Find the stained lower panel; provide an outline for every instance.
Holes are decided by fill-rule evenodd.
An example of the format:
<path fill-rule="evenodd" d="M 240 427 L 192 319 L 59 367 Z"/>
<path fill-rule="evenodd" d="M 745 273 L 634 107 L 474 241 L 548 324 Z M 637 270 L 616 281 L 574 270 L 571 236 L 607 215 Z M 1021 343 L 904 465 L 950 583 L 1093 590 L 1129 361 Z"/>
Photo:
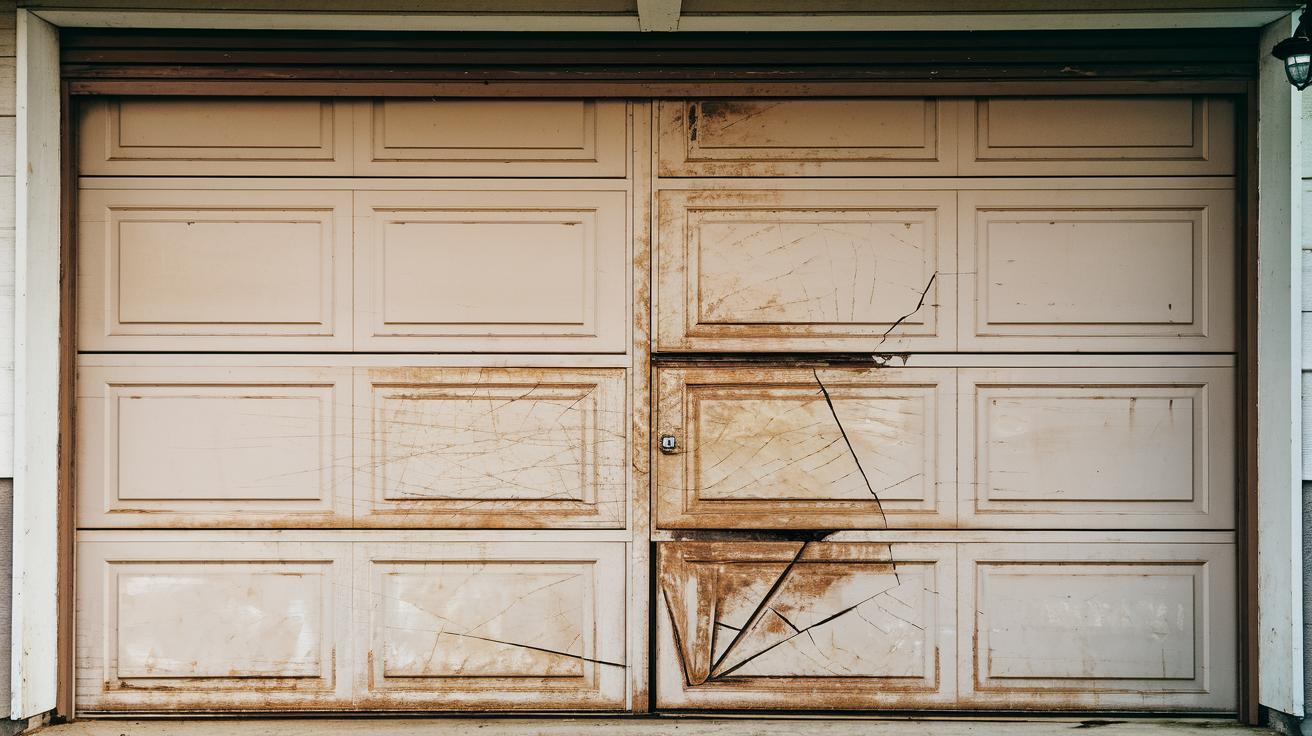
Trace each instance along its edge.
<path fill-rule="evenodd" d="M 658 545 L 657 600 L 657 706 L 671 708 L 897 709 L 923 706 L 950 707 L 955 691 L 955 643 L 952 626 L 955 551 L 952 545 L 791 542 L 763 543 L 678 542 Z"/>

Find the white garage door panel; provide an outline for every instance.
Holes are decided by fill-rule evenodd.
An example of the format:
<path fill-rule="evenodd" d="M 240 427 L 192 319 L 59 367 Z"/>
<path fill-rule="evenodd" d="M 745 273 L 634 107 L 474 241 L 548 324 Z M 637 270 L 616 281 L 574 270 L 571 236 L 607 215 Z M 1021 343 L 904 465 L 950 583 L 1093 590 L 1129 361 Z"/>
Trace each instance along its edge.
<path fill-rule="evenodd" d="M 962 329 L 959 345 L 962 350 L 1032 350 L 1229 351 L 1234 349 L 1234 192 L 1229 190 L 1136 191 L 961 191 L 959 258 L 961 272 L 974 275 L 961 279 Z"/>
<path fill-rule="evenodd" d="M 1234 174 L 1234 104 L 1226 98 L 1199 96 L 1143 96 L 1061 97 L 1003 97 L 972 100 L 962 103 L 960 175 L 972 176 L 1078 176 L 1133 175 L 1229 176 Z"/>
<path fill-rule="evenodd" d="M 627 674 L 624 639 L 626 602 L 625 544 L 615 543 L 489 543 L 455 544 L 390 543 L 356 545 L 355 610 L 357 661 L 368 665 L 356 672 L 357 707 L 373 709 L 461 710 L 479 708 L 498 710 L 558 710 L 624 707 Z"/>
<path fill-rule="evenodd" d="M 623 528 L 626 514 L 627 417 L 625 370 L 400 368 L 356 370 L 356 525 L 364 526 L 409 527 L 478 527 Z"/>
<path fill-rule="evenodd" d="M 83 350 L 234 349 L 337 350 L 350 349 L 351 199 L 350 192 L 220 192 L 179 189 L 172 191 L 130 191 L 84 190 L 80 196 L 79 279 L 79 341 Z"/>
<path fill-rule="evenodd" d="M 659 101 L 659 175 L 668 177 L 737 176 L 947 176 L 956 175 L 956 101 L 923 98 L 837 99 L 770 99 Z"/>
<path fill-rule="evenodd" d="M 667 708 L 764 708 L 839 709 L 952 707 L 956 693 L 954 614 L 955 605 L 955 546 L 948 544 L 738 543 L 689 543 L 658 544 L 656 619 L 657 706 Z"/>
<path fill-rule="evenodd" d="M 799 369 L 746 367 L 731 369 L 658 369 L 657 434 L 676 437 L 678 452 L 658 455 L 656 479 L 658 524 L 668 528 L 821 528 L 948 527 L 954 526 L 955 376 L 953 369 Z"/>
<path fill-rule="evenodd" d="M 92 176 L 121 175 L 250 176 L 349 176 L 352 168 L 352 101 L 311 98 L 214 98 L 128 97 L 112 99 L 93 99 L 80 103 L 79 152 L 79 174 Z"/>
<path fill-rule="evenodd" d="M 81 367 L 78 376 L 78 524 L 83 527 L 299 526 L 349 526 L 351 516 L 351 370 L 328 368 L 171 368 Z"/>
<path fill-rule="evenodd" d="M 955 192 L 720 190 L 665 190 L 658 193 L 658 344 L 661 350 L 756 350 L 779 351 L 822 350 L 884 351 L 907 350 L 952 350 L 955 346 Z"/>
<path fill-rule="evenodd" d="M 624 177 L 627 169 L 627 104 L 621 100 L 543 99 L 421 99 L 393 98 L 357 102 L 356 130 L 360 132 L 355 151 L 357 176 L 483 176 Z"/>
<path fill-rule="evenodd" d="M 1235 473 L 1233 454 L 1235 430 L 1234 370 L 1229 368 L 1120 368 L 1086 369 L 1013 368 L 1009 369 L 961 369 L 959 393 L 961 526 L 977 528 L 1132 528 L 1229 529 L 1234 527 Z"/>
<path fill-rule="evenodd" d="M 366 192 L 356 193 L 356 351 L 626 352 L 627 197 L 623 191 L 500 191 Z"/>
<path fill-rule="evenodd" d="M 349 705 L 352 654 L 348 645 L 350 598 L 350 550 L 347 544 L 250 541 L 235 543 L 203 542 L 84 542 L 79 545 L 78 597 L 79 669 L 76 696 L 79 711 L 125 711 L 166 708 L 174 710 L 267 708 L 315 702 L 317 708 L 328 710 Z"/>
<path fill-rule="evenodd" d="M 1218 544 L 962 544 L 959 625 L 962 650 L 975 652 L 961 661 L 962 702 L 980 707 L 998 707 L 1019 702 L 1054 708 L 1116 708 L 1231 711 L 1236 707 L 1236 643 L 1233 546 Z"/>

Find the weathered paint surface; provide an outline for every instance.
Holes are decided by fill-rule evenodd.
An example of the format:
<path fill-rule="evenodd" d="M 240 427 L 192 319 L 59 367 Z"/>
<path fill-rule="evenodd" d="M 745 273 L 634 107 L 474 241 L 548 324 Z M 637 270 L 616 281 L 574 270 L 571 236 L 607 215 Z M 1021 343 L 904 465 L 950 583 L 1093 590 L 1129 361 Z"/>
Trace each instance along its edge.
<path fill-rule="evenodd" d="M 1004 708 L 1229 711 L 1235 707 L 1234 555 L 1233 164 L 1211 137 L 1227 104 L 1190 97 L 1005 101 L 947 99 L 679 101 L 657 104 L 658 151 L 635 137 L 632 148 L 660 171 L 639 185 L 611 155 L 634 127 L 615 125 L 616 104 L 585 101 L 243 102 L 226 128 L 204 100 L 183 103 L 193 129 L 173 132 L 159 121 L 167 103 L 95 102 L 82 124 L 123 149 L 82 151 L 103 174 L 156 176 L 137 190 L 126 177 L 84 179 L 83 350 L 168 350 L 175 355 L 82 355 L 79 707 L 89 713 L 161 710 L 618 710 L 646 701 L 645 666 L 633 647 L 653 615 L 654 704 L 667 708 L 934 709 Z M 650 219 L 659 292 L 654 369 L 648 359 L 642 223 Z M 1025 111 L 1052 107 L 1055 118 L 1108 117 L 1095 145 L 1082 145 Z M 644 568 L 652 539 L 658 548 L 652 599 Z M 252 251 L 269 252 L 263 271 L 247 274 Z M 301 122 L 260 135 L 260 119 Z M 182 276 L 168 283 L 158 263 L 172 258 Z M 641 481 L 651 454 L 652 499 Z"/>
<path fill-rule="evenodd" d="M 937 702 L 948 704 L 954 687 L 950 664 L 953 658 L 951 593 L 940 598 L 938 590 L 953 583 L 951 547 L 899 546 L 806 541 L 769 543 L 693 542 L 660 544 L 658 559 L 659 603 L 658 695 L 660 704 L 672 707 L 807 707 L 854 708 Z"/>

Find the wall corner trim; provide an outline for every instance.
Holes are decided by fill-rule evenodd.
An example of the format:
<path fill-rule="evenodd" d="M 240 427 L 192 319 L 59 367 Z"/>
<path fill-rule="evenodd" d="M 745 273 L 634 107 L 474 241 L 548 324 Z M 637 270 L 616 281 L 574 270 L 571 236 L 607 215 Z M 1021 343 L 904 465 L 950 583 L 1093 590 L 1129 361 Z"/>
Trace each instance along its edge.
<path fill-rule="evenodd" d="M 60 364 L 60 114 L 58 28 L 20 8 L 17 12 L 17 96 L 15 277 L 15 376 L 13 584 L 10 718 L 24 719 L 55 708 L 57 687 L 59 410 Z"/>
<path fill-rule="evenodd" d="M 1282 64 L 1268 53 L 1275 43 L 1291 35 L 1295 18 L 1291 15 L 1264 27 L 1256 52 L 1261 55 L 1258 89 L 1258 354 L 1258 489 L 1258 674 L 1259 704 L 1297 717 L 1304 714 L 1303 690 L 1301 488 L 1301 280 L 1296 277 L 1301 261 L 1300 223 L 1301 173 L 1295 163 L 1300 160 L 1301 133 L 1299 100 L 1285 78 Z"/>

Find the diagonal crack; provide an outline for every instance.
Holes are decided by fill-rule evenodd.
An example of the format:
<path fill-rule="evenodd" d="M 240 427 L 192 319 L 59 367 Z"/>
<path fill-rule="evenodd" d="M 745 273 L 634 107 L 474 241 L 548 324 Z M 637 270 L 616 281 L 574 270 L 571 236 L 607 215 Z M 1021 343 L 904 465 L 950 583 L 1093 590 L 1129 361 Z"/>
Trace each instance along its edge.
<path fill-rule="evenodd" d="M 800 633 L 801 630 L 782 614 L 777 609 L 771 608 L 771 612 L 781 619 L 786 625 L 796 633 Z"/>
<path fill-rule="evenodd" d="M 455 636 L 470 638 L 503 645 L 527 649 L 580 660 L 586 662 L 618 667 L 626 667 L 626 665 L 607 661 L 594 659 L 582 656 L 534 646 L 488 638 L 465 633 L 442 632 Z"/>
<path fill-rule="evenodd" d="M 898 318 L 885 332 L 882 336 L 879 342 L 875 347 L 875 352 L 886 341 L 891 332 L 899 326 L 904 321 L 917 313 L 923 306 L 928 293 L 935 282 L 938 273 L 936 270 L 931 276 L 921 294 L 918 302 L 915 308 L 910 312 Z"/>
<path fill-rule="evenodd" d="M 888 590 L 883 590 L 876 594 L 810 625 L 800 630 L 775 610 L 770 610 L 782 619 L 793 629 L 795 633 L 753 654 L 724 672 L 709 678 L 710 681 L 725 678 L 755 659 L 803 634 L 810 636 L 811 630 L 852 612 L 862 605 L 888 592 Z M 896 563 L 890 559 L 890 566 L 895 578 L 896 587 L 902 585 L 896 571 Z"/>
<path fill-rule="evenodd" d="M 877 493 L 872 486 L 837 413 L 830 394 L 818 375 L 818 369 L 812 368 L 813 376 L 822 393 L 828 407 L 847 447 L 867 488 L 879 506 L 879 514 L 883 516 L 882 506 L 879 501 Z"/>
<path fill-rule="evenodd" d="M 735 648 L 762 615 L 766 608 L 806 550 L 810 542 L 804 540 L 797 552 L 755 608 L 741 630 L 739 630 L 719 658 L 714 661 L 710 668 L 710 672 L 714 673 L 724 660 Z"/>

